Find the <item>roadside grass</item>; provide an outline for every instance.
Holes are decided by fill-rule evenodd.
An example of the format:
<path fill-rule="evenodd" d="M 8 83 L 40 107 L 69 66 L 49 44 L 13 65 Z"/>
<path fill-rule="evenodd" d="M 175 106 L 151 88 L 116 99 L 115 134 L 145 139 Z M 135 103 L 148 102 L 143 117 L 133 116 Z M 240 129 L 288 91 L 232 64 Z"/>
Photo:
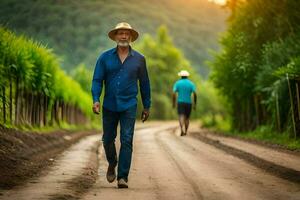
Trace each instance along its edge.
<path fill-rule="evenodd" d="M 233 135 L 237 135 L 240 137 L 248 139 L 254 139 L 256 140 L 270 143 L 280 145 L 292 150 L 300 149 L 300 138 L 294 138 L 291 133 L 286 132 L 282 132 L 282 133 L 274 131 L 271 127 L 267 126 L 261 126 L 259 127 L 253 131 L 247 132 L 235 132 L 231 134 Z"/>
<path fill-rule="evenodd" d="M 57 131 L 71 131 L 73 132 L 78 131 L 82 131 L 93 130 L 100 131 L 101 129 L 101 124 L 100 122 L 92 121 L 93 122 L 83 125 L 81 125 L 69 124 L 65 122 L 61 122 L 60 124 L 55 124 L 51 126 L 46 126 L 40 127 L 36 126 L 24 125 L 20 126 L 4 125 L 4 127 L 8 128 L 15 129 L 27 132 L 36 133 L 40 133 L 44 134 L 51 133 Z"/>
<path fill-rule="evenodd" d="M 268 143 L 281 146 L 291 150 L 300 150 L 300 138 L 294 138 L 291 133 L 285 132 L 278 132 L 274 131 L 271 127 L 267 126 L 261 126 L 254 130 L 255 131 L 242 132 L 232 131 L 234 132 L 228 131 L 223 131 L 219 129 L 214 128 L 214 129 L 222 134 L 230 136 L 235 136 L 241 138 L 259 141 Z"/>
<path fill-rule="evenodd" d="M 261 126 L 257 128 L 253 131 L 241 132 L 236 131 L 232 131 L 230 127 L 230 120 L 225 119 L 220 116 L 214 116 L 214 118 L 211 117 L 213 116 L 203 116 L 201 119 L 201 123 L 202 127 L 208 128 L 210 130 L 218 132 L 219 134 L 247 139 L 264 142 L 276 145 L 278 145 L 291 150 L 300 150 L 300 138 L 294 138 L 292 134 L 287 132 L 277 132 L 272 129 L 272 127 L 268 126 Z"/>

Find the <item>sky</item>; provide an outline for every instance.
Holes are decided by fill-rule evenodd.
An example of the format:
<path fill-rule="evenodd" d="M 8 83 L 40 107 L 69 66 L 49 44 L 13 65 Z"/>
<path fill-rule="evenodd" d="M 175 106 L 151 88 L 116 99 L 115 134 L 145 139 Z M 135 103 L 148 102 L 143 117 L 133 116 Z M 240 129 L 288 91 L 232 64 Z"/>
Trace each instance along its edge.
<path fill-rule="evenodd" d="M 223 5 L 225 4 L 227 0 L 210 0 L 208 1 L 214 2 L 218 4 Z"/>

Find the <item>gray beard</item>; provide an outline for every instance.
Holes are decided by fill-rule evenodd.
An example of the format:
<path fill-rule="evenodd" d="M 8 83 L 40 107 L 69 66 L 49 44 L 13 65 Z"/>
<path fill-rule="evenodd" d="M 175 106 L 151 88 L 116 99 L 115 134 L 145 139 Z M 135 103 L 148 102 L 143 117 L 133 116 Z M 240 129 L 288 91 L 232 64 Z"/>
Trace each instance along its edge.
<path fill-rule="evenodd" d="M 127 41 L 118 41 L 117 44 L 118 46 L 123 47 L 128 47 L 129 46 L 129 42 Z"/>

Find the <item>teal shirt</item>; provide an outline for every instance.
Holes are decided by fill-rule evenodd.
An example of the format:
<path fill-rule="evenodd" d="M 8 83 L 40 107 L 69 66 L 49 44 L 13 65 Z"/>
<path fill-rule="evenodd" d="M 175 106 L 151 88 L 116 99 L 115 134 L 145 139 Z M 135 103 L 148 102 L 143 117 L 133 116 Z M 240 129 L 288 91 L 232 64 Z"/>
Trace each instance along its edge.
<path fill-rule="evenodd" d="M 176 93 L 176 92 L 178 93 L 178 97 L 177 102 L 180 103 L 192 103 L 191 98 L 191 94 L 196 91 L 196 89 L 194 83 L 188 79 L 180 79 L 174 84 L 173 88 L 173 92 Z"/>

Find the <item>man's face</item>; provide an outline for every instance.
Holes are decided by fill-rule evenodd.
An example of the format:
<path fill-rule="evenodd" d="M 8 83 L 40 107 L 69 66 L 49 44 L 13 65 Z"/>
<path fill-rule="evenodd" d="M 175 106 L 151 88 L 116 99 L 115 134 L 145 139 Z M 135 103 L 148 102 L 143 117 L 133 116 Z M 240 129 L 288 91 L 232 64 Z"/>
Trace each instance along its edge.
<path fill-rule="evenodd" d="M 122 30 L 118 30 L 115 37 L 116 41 L 118 46 L 124 47 L 128 47 L 131 40 L 131 32 L 128 30 L 120 29 Z"/>

